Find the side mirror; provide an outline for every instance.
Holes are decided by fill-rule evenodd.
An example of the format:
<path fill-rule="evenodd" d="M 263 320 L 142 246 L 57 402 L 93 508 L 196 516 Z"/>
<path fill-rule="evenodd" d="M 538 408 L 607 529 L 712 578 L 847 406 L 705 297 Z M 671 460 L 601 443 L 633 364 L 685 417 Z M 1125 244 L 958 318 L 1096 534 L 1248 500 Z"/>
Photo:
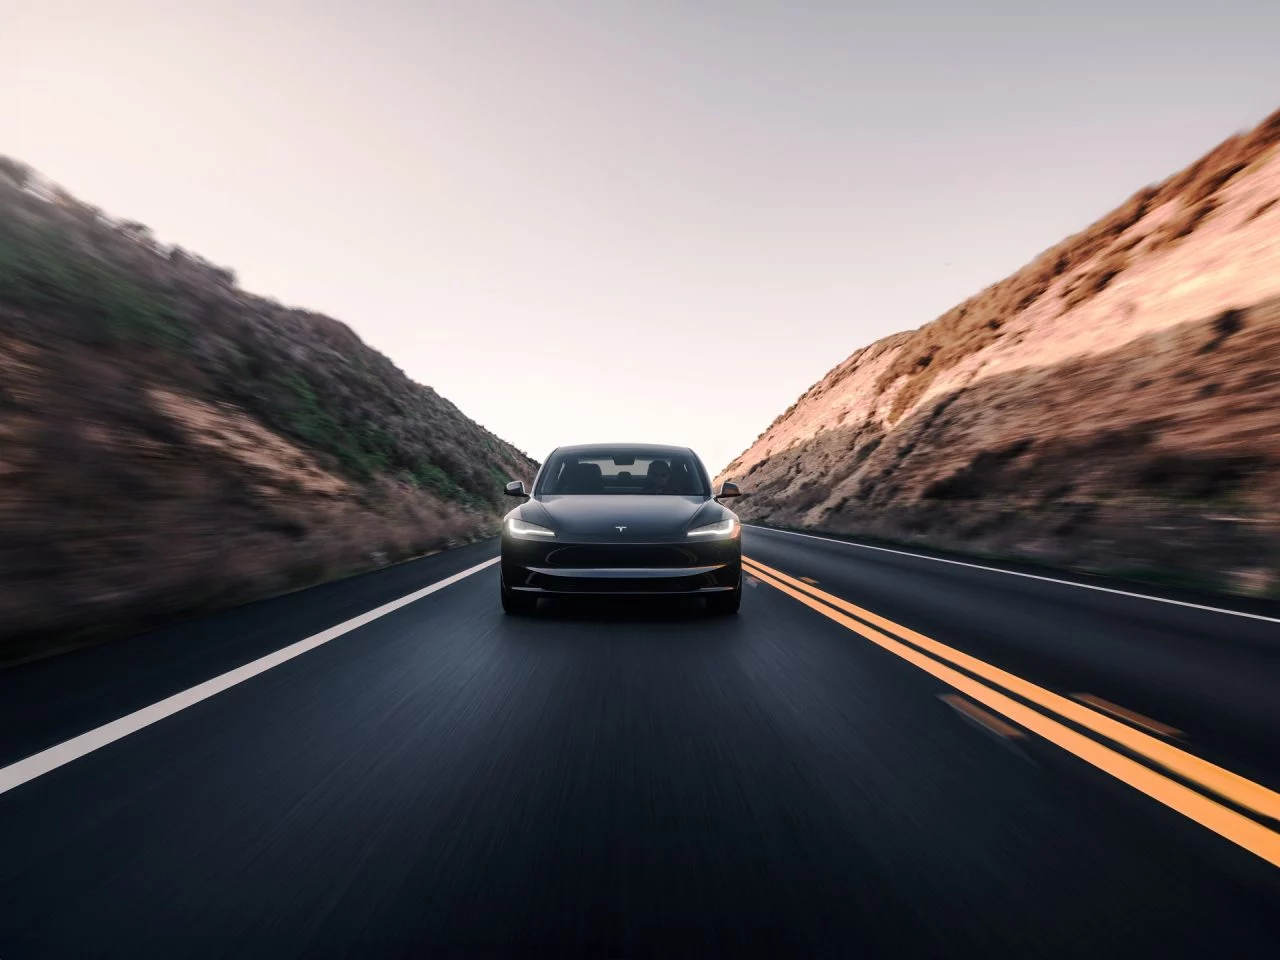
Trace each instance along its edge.
<path fill-rule="evenodd" d="M 736 483 L 726 481 L 722 485 L 716 499 L 741 496 L 741 491 Z"/>
<path fill-rule="evenodd" d="M 511 481 L 505 485 L 504 491 L 506 495 L 517 497 L 529 497 L 523 481 Z"/>

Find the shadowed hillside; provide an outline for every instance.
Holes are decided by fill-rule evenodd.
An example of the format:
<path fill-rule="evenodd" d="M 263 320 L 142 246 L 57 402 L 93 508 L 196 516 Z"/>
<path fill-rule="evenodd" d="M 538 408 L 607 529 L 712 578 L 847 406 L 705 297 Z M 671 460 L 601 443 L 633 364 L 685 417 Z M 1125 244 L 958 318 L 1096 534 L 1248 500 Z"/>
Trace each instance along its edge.
<path fill-rule="evenodd" d="M 809 390 L 722 473 L 751 492 L 739 510 L 747 520 L 1037 559 L 1078 567 L 1266 596 L 1280 590 L 1280 208 L 1279 112 L 1248 133 L 1231 138 L 1185 170 L 1136 194 L 1117 210 L 1037 257 L 1029 265 L 916 331 L 893 335 L 855 353 Z"/>
<path fill-rule="evenodd" d="M 429 387 L 418 385 L 339 321 L 248 294 L 237 287 L 232 273 L 183 250 L 158 245 L 143 225 L 110 219 L 11 161 L 0 158 L 0 657 L 13 656 L 284 590 L 475 538 L 496 530 L 503 482 L 532 476 L 534 462 L 475 423 Z"/>

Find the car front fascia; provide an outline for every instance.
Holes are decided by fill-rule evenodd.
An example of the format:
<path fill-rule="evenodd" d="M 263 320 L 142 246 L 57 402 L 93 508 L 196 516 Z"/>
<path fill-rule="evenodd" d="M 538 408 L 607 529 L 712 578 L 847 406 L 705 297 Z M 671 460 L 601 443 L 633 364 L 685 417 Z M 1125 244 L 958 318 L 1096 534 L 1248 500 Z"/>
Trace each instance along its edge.
<path fill-rule="evenodd" d="M 511 591 L 545 596 L 591 594 L 672 594 L 701 595 L 737 590 L 741 581 L 741 544 L 738 536 L 715 539 L 691 539 L 684 535 L 630 542 L 615 538 L 576 537 L 572 540 L 530 541 L 507 536 L 504 525 L 501 562 L 503 583 Z"/>

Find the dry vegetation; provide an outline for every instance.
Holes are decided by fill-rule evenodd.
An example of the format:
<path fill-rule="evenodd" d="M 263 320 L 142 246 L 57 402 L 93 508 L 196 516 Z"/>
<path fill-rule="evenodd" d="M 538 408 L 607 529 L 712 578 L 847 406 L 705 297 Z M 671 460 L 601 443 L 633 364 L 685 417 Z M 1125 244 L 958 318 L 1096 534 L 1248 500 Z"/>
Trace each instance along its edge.
<path fill-rule="evenodd" d="M 1280 595 L 1280 290 L 1280 117 L 1279 112 L 1248 133 L 1233 137 L 1185 170 L 1138 193 L 1116 210 L 924 328 L 887 338 L 850 356 L 796 402 L 719 479 L 740 479 L 749 493 L 740 510 L 748 519 L 1012 556 L 1256 595 Z"/>
<path fill-rule="evenodd" d="M 906 378 L 894 401 L 893 414 L 898 417 L 918 401 L 939 374 L 1003 336 L 1006 322 L 1044 297 L 1059 278 L 1065 278 L 1058 294 L 1065 312 L 1073 309 L 1102 291 L 1123 272 L 1131 260 L 1183 240 L 1217 208 L 1219 191 L 1280 143 L 1280 114 L 1279 110 L 1252 131 L 1230 138 L 1189 167 L 1156 185 L 1139 190 L 1127 202 L 1080 233 L 1070 237 L 1039 255 L 1032 263 L 916 331 L 878 382 L 881 390 L 890 388 L 899 378 Z M 1168 204 L 1176 209 L 1167 221 L 1146 236 L 1125 236 L 1151 212 Z"/>
<path fill-rule="evenodd" d="M 506 479 L 528 478 L 535 465 L 528 457 L 471 421 L 431 389 L 415 383 L 338 321 L 244 293 L 228 271 L 182 250 L 159 246 L 141 224 L 114 221 L 0 157 L 0 656 L 115 632 L 321 580 L 481 536 L 494 528 Z"/>

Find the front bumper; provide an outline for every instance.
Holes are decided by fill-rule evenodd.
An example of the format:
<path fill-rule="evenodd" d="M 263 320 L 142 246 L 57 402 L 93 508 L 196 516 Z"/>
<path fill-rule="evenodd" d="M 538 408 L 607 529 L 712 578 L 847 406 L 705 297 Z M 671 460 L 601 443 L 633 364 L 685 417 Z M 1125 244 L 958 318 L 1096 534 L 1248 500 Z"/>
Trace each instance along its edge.
<path fill-rule="evenodd" d="M 727 592 L 739 588 L 741 576 L 741 549 L 739 538 L 705 542 L 653 543 L 549 543 L 518 540 L 504 535 L 501 547 L 501 567 L 504 586 L 514 592 L 546 596 L 591 595 L 699 595 Z"/>

